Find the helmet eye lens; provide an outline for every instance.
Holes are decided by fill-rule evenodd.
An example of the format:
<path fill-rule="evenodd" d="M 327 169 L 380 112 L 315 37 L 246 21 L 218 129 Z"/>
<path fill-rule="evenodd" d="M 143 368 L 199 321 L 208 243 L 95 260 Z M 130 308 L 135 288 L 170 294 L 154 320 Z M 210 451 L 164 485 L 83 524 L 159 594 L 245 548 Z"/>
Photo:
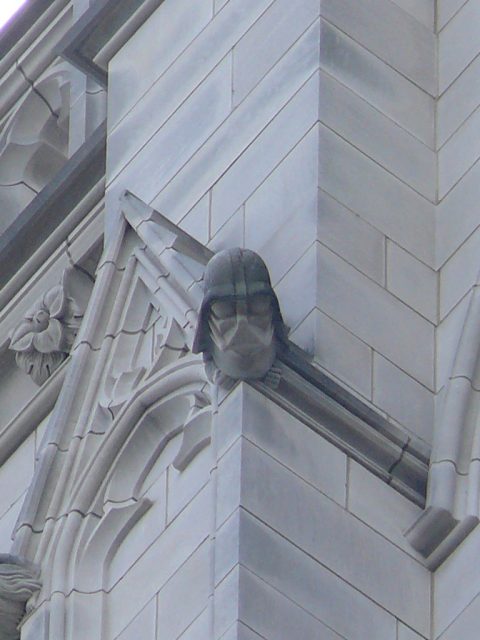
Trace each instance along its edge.
<path fill-rule="evenodd" d="M 268 313 L 270 309 L 271 303 L 270 296 L 262 294 L 258 295 L 255 295 L 249 298 L 249 310 L 251 314 L 258 315 Z"/>
<path fill-rule="evenodd" d="M 236 311 L 236 306 L 235 301 L 231 300 L 219 300 L 212 303 L 211 308 L 213 315 L 219 319 L 224 319 L 229 318 L 235 315 Z"/>

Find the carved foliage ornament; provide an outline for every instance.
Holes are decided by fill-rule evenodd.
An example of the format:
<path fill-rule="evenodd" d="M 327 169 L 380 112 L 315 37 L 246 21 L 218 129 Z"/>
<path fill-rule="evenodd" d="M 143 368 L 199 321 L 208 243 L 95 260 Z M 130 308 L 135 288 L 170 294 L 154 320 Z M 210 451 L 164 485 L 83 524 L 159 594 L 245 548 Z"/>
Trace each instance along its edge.
<path fill-rule="evenodd" d="M 26 612 L 30 598 L 41 588 L 38 571 L 29 563 L 25 562 L 14 556 L 0 553 L 0 640 L 16 640 L 20 638 L 18 626 Z"/>
<path fill-rule="evenodd" d="M 43 384 L 67 357 L 71 349 L 85 311 L 92 288 L 92 279 L 77 268 L 65 269 L 60 283 L 47 291 L 26 313 L 24 319 L 12 333 L 9 348 L 16 352 L 16 363 L 39 385 Z"/>
<path fill-rule="evenodd" d="M 208 377 L 213 381 L 228 385 L 228 380 L 245 379 L 263 379 L 274 387 L 278 384 L 280 369 L 275 363 L 278 351 L 286 346 L 287 330 L 282 317 L 277 297 L 273 290 L 266 265 L 257 253 L 245 249 L 235 248 L 219 252 L 207 264 L 204 277 L 204 296 L 199 313 L 199 318 L 193 348 L 194 353 L 203 352 Z"/>

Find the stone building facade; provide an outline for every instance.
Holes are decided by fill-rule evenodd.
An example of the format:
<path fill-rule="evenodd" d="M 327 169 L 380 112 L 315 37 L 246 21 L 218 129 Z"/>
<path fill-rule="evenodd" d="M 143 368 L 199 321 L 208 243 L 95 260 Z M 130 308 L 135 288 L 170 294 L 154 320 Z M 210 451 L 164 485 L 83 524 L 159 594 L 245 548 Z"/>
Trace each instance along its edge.
<path fill-rule="evenodd" d="M 477 246 L 480 241 L 479 194 L 480 0 L 30 0 L 0 36 L 0 552 L 0 598 L 0 640 L 474 640 L 480 611 L 479 445 L 478 420 L 480 317 Z M 227 385 L 210 376 L 194 346 L 207 263 L 216 252 L 237 247 L 253 250 L 265 260 L 288 332 L 287 344 L 277 351 L 275 379 L 245 375 Z"/>

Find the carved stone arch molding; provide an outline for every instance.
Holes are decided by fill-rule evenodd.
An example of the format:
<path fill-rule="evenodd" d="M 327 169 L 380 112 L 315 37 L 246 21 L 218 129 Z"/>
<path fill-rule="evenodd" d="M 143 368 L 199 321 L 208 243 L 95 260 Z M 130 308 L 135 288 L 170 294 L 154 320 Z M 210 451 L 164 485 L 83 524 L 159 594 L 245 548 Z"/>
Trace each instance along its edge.
<path fill-rule="evenodd" d="M 43 188 L 68 159 L 68 126 L 70 102 L 70 73 L 64 63 L 60 63 L 48 70 L 27 93 L 9 117 L 0 134 L 0 201 L 2 205 L 2 219 L 0 228 L 6 228 L 23 209 Z"/>
<path fill-rule="evenodd" d="M 478 282 L 473 288 L 452 371 L 446 387 L 443 406 L 435 433 L 429 473 L 427 499 L 425 511 L 406 533 L 407 538 L 415 549 L 425 557 L 428 566 L 434 569 L 456 548 L 480 521 L 480 288 Z"/>
<path fill-rule="evenodd" d="M 49 625 L 48 638 L 74 639 L 75 619 L 85 607 L 82 597 L 88 597 L 90 615 L 82 620 L 82 637 L 104 639 L 102 617 L 104 593 L 110 588 L 109 568 L 117 550 L 139 518 L 151 508 L 154 500 L 147 491 L 159 460 L 183 470 L 210 439 L 211 417 L 209 386 L 201 356 L 190 354 L 198 307 L 203 294 L 200 283 L 205 265 L 212 253 L 130 193 L 122 196 L 122 211 L 115 233 L 110 235 L 97 271 L 96 281 L 73 351 L 65 382 L 41 445 L 36 473 L 16 527 L 13 551 L 38 564 L 42 570 L 42 588 L 37 604 L 48 611 Z"/>

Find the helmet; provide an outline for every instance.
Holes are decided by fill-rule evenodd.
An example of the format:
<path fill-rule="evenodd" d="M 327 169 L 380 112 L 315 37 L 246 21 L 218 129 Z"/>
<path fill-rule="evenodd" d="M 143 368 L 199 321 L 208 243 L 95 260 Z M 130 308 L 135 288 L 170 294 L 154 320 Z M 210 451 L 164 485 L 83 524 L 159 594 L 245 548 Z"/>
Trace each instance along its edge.
<path fill-rule="evenodd" d="M 210 343 L 208 321 L 208 315 L 211 304 L 217 300 L 226 298 L 237 299 L 247 298 L 254 295 L 265 294 L 272 299 L 273 321 L 276 337 L 282 342 L 286 342 L 287 331 L 281 314 L 277 297 L 272 287 L 267 267 L 259 255 L 248 249 L 235 248 L 224 250 L 214 255 L 207 264 L 204 275 L 204 296 L 200 309 L 197 327 L 192 350 L 195 354 L 208 350 Z"/>

